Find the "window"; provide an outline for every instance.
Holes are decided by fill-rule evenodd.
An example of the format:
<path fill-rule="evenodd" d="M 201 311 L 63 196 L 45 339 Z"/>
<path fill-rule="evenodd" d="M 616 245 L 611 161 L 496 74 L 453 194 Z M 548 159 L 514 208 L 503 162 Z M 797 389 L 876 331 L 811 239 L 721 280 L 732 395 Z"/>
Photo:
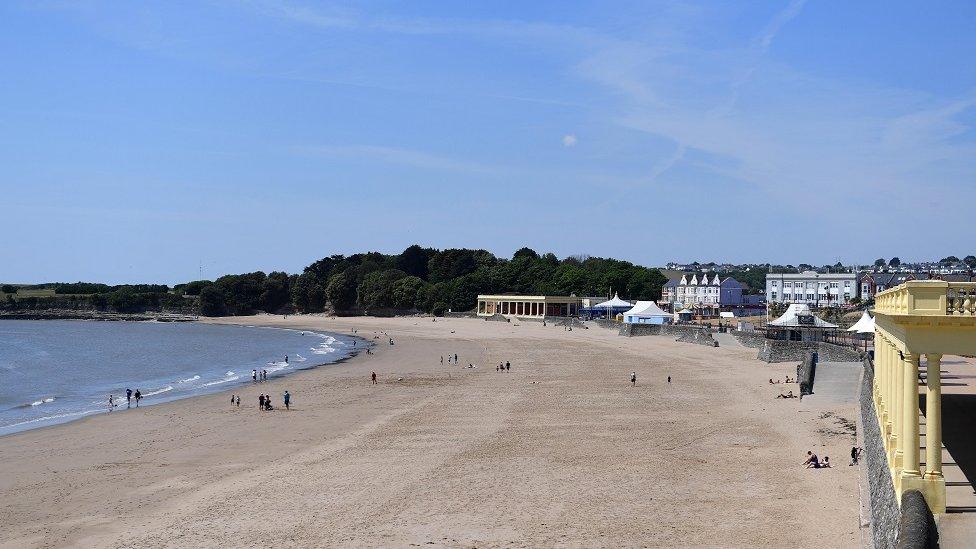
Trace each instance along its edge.
<path fill-rule="evenodd" d="M 777 298 L 777 292 L 773 291 L 772 293 L 771 291 L 771 298 L 774 302 Z"/>
<path fill-rule="evenodd" d="M 830 288 L 838 288 L 838 283 L 836 282 L 831 282 L 830 284 Z"/>
<path fill-rule="evenodd" d="M 778 281 L 774 280 L 772 281 L 771 282 L 771 287 L 773 288 L 777 288 L 778 286 Z"/>
<path fill-rule="evenodd" d="M 849 290 L 851 286 L 851 282 L 850 281 L 846 281 L 845 280 L 844 285 L 845 290 Z"/>

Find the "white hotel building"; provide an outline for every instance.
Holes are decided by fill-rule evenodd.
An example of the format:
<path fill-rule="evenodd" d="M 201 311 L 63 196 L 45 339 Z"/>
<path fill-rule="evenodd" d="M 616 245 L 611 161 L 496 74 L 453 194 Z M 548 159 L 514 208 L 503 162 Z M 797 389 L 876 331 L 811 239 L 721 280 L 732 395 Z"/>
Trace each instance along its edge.
<path fill-rule="evenodd" d="M 835 306 L 845 304 L 858 295 L 856 273 L 818 273 L 814 271 L 806 271 L 802 273 L 771 273 L 766 275 L 766 298 L 769 303 L 804 304 L 815 306 Z"/>

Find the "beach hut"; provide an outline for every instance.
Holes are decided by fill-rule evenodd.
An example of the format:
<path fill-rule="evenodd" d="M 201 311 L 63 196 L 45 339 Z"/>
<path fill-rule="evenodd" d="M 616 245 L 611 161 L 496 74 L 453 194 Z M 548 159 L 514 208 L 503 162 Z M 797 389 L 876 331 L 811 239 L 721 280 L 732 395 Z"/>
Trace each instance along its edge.
<path fill-rule="evenodd" d="M 670 320 L 671 315 L 661 309 L 652 301 L 638 301 L 631 309 L 623 313 L 624 322 L 631 324 L 664 324 Z"/>

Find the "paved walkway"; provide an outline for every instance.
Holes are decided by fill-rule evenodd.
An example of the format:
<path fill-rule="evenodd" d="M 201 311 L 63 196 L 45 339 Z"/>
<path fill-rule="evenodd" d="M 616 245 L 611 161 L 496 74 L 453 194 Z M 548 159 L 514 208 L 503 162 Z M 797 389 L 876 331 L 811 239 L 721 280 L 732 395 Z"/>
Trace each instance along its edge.
<path fill-rule="evenodd" d="M 846 403 L 856 403 L 858 394 L 860 375 L 863 367 L 861 362 L 831 362 L 825 361 L 817 364 L 816 372 L 814 380 L 813 394 L 802 397 L 804 404 L 810 405 L 814 404 L 819 405 Z"/>
<path fill-rule="evenodd" d="M 712 335 L 715 340 L 719 342 L 719 347 L 732 348 L 745 348 L 732 334 L 728 333 L 713 333 Z"/>

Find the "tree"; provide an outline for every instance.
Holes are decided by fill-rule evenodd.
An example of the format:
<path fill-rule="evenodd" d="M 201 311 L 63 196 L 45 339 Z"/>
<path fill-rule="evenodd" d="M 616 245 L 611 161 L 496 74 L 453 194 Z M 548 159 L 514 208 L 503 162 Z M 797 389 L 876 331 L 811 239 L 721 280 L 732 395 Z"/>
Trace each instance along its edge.
<path fill-rule="evenodd" d="M 535 251 L 530 248 L 526 247 L 522 247 L 513 254 L 513 260 L 525 257 L 533 259 L 537 259 L 539 256 Z"/>
<path fill-rule="evenodd" d="M 414 309 L 419 289 L 425 284 L 420 278 L 415 276 L 407 276 L 393 282 L 391 289 L 391 298 L 392 306 L 398 309 Z"/>
<path fill-rule="evenodd" d="M 885 259 L 881 258 L 879 258 L 874 262 L 874 266 L 877 267 L 884 267 L 887 263 Z"/>
<path fill-rule="evenodd" d="M 5 284 L 0 287 L 0 292 L 7 294 L 14 294 L 17 292 L 17 288 L 14 286 L 9 284 Z"/>
<path fill-rule="evenodd" d="M 430 248 L 423 248 L 415 244 L 405 249 L 396 259 L 396 268 L 408 274 L 423 280 L 427 279 L 428 275 L 428 263 L 436 251 Z"/>
<path fill-rule="evenodd" d="M 371 273 L 365 276 L 362 282 L 358 287 L 357 292 L 359 304 L 365 309 L 376 308 L 385 308 L 393 306 L 392 291 L 393 283 L 407 275 L 402 271 L 391 269 L 392 270 L 379 271 Z"/>
<path fill-rule="evenodd" d="M 213 284 L 213 282 L 209 280 L 198 280 L 186 283 L 182 288 L 184 295 L 200 295 L 202 289 L 205 287 Z"/>
<path fill-rule="evenodd" d="M 900 259 L 896 256 L 897 257 L 893 257 L 889 260 L 888 265 L 891 267 L 899 267 L 901 263 Z"/>
<path fill-rule="evenodd" d="M 971 255 L 967 255 L 963 260 L 964 263 L 971 268 L 976 268 L 976 256 Z"/>
<path fill-rule="evenodd" d="M 221 289 L 215 285 L 209 285 L 200 290 L 199 299 L 200 314 L 206 316 L 223 316 L 226 312 L 226 297 Z"/>
<path fill-rule="evenodd" d="M 939 263 L 945 265 L 959 262 L 961 260 L 955 256 L 950 255 L 950 256 L 944 258 L 939 261 Z"/>
<path fill-rule="evenodd" d="M 336 311 L 346 311 L 350 309 L 355 305 L 356 299 L 356 283 L 354 279 L 348 276 L 346 272 L 342 272 L 331 277 L 324 291 L 324 296 L 331 304 Z"/>
<path fill-rule="evenodd" d="M 324 308 L 327 296 L 327 289 L 323 287 L 315 273 L 306 270 L 303 274 L 297 277 L 290 287 L 290 293 L 293 305 L 301 312 L 321 312 Z"/>
<path fill-rule="evenodd" d="M 279 309 L 288 303 L 290 299 L 289 286 L 289 278 L 286 272 L 272 272 L 264 281 L 260 298 L 260 306 L 262 310 L 271 313 Z"/>

